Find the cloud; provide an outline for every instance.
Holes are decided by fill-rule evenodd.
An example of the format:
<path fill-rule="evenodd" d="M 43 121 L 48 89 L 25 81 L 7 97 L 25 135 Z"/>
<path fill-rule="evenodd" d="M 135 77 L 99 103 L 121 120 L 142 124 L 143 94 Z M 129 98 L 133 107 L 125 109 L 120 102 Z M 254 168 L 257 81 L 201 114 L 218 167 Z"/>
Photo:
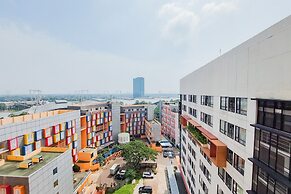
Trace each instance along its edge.
<path fill-rule="evenodd" d="M 230 1 L 217 2 L 213 2 L 207 3 L 202 7 L 202 12 L 208 14 L 226 13 L 228 13 L 234 11 L 238 9 L 238 6 L 237 1 L 230 0 Z"/>
<path fill-rule="evenodd" d="M 195 30 L 198 25 L 200 20 L 199 16 L 194 13 L 194 11 L 188 8 L 183 4 L 174 3 L 174 2 L 172 3 L 168 3 L 163 5 L 160 9 L 158 14 L 161 19 L 163 20 L 162 29 L 162 37 L 166 39 L 172 40 L 175 43 L 179 44 L 184 42 L 188 40 L 191 38 Z"/>

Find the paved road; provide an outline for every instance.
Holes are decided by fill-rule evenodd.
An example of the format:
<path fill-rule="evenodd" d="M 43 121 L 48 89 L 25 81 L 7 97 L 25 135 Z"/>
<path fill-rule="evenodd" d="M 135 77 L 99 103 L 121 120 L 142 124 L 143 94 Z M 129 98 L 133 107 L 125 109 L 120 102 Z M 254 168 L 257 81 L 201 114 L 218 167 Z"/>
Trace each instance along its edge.
<path fill-rule="evenodd" d="M 158 166 L 157 169 L 157 173 L 154 177 L 153 179 L 142 179 L 140 183 L 135 189 L 134 194 L 138 194 L 138 189 L 139 187 L 144 185 L 148 186 L 152 186 L 153 190 L 153 194 L 169 194 L 167 183 L 167 179 L 165 171 L 167 166 L 173 165 L 177 165 L 176 159 L 175 158 L 171 159 L 167 158 L 164 158 L 162 154 L 159 154 L 157 158 L 157 162 Z"/>

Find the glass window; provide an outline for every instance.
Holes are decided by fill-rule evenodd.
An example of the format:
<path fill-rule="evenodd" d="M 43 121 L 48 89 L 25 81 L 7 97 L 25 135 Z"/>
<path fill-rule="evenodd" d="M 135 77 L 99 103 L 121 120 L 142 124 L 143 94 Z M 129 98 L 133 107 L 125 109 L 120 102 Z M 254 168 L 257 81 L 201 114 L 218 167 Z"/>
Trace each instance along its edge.
<path fill-rule="evenodd" d="M 238 171 L 239 172 L 243 175 L 244 175 L 245 160 L 236 154 L 234 154 L 234 166 Z"/>
<path fill-rule="evenodd" d="M 233 112 L 235 112 L 235 98 L 233 97 L 229 97 L 228 100 L 228 111 Z"/>
<path fill-rule="evenodd" d="M 235 129 L 235 140 L 241 144 L 244 145 L 246 144 L 246 129 L 236 126 Z"/>
<path fill-rule="evenodd" d="M 227 149 L 227 161 L 231 164 L 233 164 L 233 151 L 229 149 Z"/>
<path fill-rule="evenodd" d="M 219 167 L 218 170 L 218 174 L 220 178 L 224 181 L 225 175 L 225 170 L 224 169 Z"/>
<path fill-rule="evenodd" d="M 226 134 L 226 128 L 227 122 L 226 122 L 222 120 L 220 120 L 220 132 L 224 134 Z"/>
<path fill-rule="evenodd" d="M 244 115 L 247 115 L 247 98 L 236 98 L 236 113 Z"/>
<path fill-rule="evenodd" d="M 228 188 L 231 189 L 232 183 L 232 178 L 226 171 L 225 183 Z"/>
<path fill-rule="evenodd" d="M 242 188 L 239 186 L 235 180 L 233 180 L 233 189 L 232 193 L 237 194 L 243 194 L 244 193 Z"/>
<path fill-rule="evenodd" d="M 53 175 L 55 175 L 58 171 L 57 166 L 54 170 L 53 168 Z"/>
<path fill-rule="evenodd" d="M 224 110 L 228 110 L 228 97 L 220 97 L 220 109 Z"/>
<path fill-rule="evenodd" d="M 227 136 L 233 139 L 234 137 L 234 125 L 229 123 L 228 122 L 227 132 Z"/>

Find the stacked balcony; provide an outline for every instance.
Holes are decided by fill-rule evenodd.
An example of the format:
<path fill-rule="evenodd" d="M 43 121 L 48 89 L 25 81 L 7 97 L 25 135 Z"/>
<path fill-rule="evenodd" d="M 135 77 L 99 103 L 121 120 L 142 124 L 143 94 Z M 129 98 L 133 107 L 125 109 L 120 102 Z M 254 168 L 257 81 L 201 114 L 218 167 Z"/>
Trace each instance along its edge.
<path fill-rule="evenodd" d="M 218 140 L 218 138 L 211 133 L 209 131 L 205 129 L 198 123 L 186 115 L 181 115 L 181 122 L 182 128 L 186 129 L 188 131 L 188 135 L 190 139 L 195 141 L 200 147 L 203 152 L 208 156 L 215 166 L 220 167 L 226 167 L 227 151 L 227 146 L 222 142 Z"/>

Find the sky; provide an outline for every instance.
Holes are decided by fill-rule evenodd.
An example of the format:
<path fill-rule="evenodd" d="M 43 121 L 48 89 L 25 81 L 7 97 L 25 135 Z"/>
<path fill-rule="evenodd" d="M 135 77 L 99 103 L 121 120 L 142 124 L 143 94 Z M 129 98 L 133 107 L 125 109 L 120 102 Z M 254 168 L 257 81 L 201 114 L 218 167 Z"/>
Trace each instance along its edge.
<path fill-rule="evenodd" d="M 285 0 L 86 0 L 82 1 L 76 0 L 0 0 L 0 94 L 28 94 L 30 89 L 38 89 L 47 94 L 56 93 L 78 93 L 82 90 L 88 90 L 88 93 L 132 93 L 132 78 L 140 76 L 145 77 L 145 93 L 179 93 L 179 79 L 211 61 L 220 55 L 226 52 L 291 14 L 291 0 Z"/>

